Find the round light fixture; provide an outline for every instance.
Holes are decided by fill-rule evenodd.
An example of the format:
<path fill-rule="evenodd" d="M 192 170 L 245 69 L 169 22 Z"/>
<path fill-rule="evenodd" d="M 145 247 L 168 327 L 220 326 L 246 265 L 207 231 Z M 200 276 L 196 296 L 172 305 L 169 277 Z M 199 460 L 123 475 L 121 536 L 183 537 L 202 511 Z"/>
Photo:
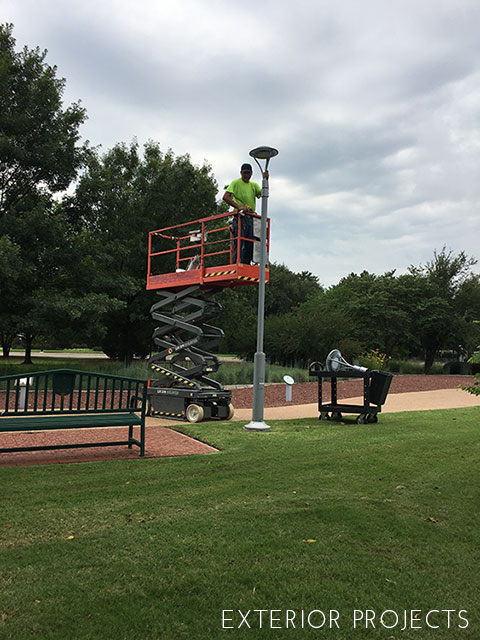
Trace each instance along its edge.
<path fill-rule="evenodd" d="M 278 150 L 272 147 L 266 146 L 259 146 L 259 147 L 252 149 L 249 153 L 250 156 L 259 159 L 269 159 L 279 154 Z"/>

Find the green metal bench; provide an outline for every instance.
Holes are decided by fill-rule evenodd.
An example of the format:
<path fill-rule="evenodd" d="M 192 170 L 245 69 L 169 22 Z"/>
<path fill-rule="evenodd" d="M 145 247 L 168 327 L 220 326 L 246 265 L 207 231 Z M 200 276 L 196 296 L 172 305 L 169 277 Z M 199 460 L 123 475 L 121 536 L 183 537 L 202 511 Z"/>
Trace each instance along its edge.
<path fill-rule="evenodd" d="M 140 457 L 145 455 L 145 421 L 147 397 L 147 380 L 64 369 L 0 377 L 0 432 L 25 432 L 32 431 L 82 429 L 101 427 L 128 427 L 128 439 L 120 441 L 97 442 L 77 444 L 0 448 L 0 453 L 26 451 L 126 445 L 131 449 L 133 444 L 140 448 Z M 139 428 L 139 438 L 133 436 L 134 426 Z"/>

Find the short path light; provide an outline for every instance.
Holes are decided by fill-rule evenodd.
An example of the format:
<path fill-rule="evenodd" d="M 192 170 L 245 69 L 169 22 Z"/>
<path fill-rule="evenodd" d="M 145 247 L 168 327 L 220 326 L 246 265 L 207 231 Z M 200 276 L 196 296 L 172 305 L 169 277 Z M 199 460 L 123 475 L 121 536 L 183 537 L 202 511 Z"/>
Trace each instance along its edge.
<path fill-rule="evenodd" d="M 288 403 L 292 401 L 292 389 L 294 382 L 294 378 L 288 375 L 284 375 L 283 379 L 286 384 L 286 394 L 285 399 Z"/>
<path fill-rule="evenodd" d="M 262 173 L 262 203 L 261 212 L 260 263 L 257 330 L 257 350 L 254 357 L 254 378 L 252 420 L 243 429 L 247 431 L 269 431 L 270 427 L 264 422 L 264 394 L 265 372 L 265 354 L 263 350 L 264 326 L 265 282 L 267 251 L 266 241 L 267 237 L 267 202 L 269 194 L 268 189 L 268 179 L 264 175 L 268 168 L 270 159 L 279 154 L 277 149 L 266 146 L 261 146 L 250 151 L 250 156 L 254 158 Z M 266 160 L 263 169 L 259 160 Z"/>

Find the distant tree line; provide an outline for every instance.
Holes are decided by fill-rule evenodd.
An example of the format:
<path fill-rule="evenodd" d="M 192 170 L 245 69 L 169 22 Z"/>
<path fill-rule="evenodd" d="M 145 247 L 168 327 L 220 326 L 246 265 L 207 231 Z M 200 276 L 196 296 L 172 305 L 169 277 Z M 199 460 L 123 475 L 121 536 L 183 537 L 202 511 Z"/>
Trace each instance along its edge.
<path fill-rule="evenodd" d="M 39 49 L 16 51 L 12 25 L 0 25 L 0 337 L 3 355 L 7 356 L 17 336 L 22 335 L 28 363 L 34 341 L 58 348 L 81 344 L 101 347 L 108 356 L 130 362 L 135 355 L 146 356 L 151 349 L 152 321 L 148 312 L 155 299 L 145 288 L 148 231 L 193 220 L 224 210 L 216 201 L 217 185 L 209 165 L 195 166 L 188 155 L 178 157 L 152 140 L 141 149 L 137 143 L 119 143 L 103 154 L 80 141 L 79 128 L 88 116 L 79 102 L 65 108 L 62 101 L 66 80 L 57 78 L 56 69 L 46 63 L 46 52 Z M 279 363 L 304 365 L 315 359 L 322 360 L 331 348 L 338 347 L 350 359 L 370 347 L 398 356 L 423 355 L 427 372 L 440 349 L 471 351 L 480 342 L 479 325 L 472 322 L 480 317 L 480 281 L 471 270 L 476 261 L 462 253 L 455 255 L 443 248 L 426 266 L 412 267 L 408 274 L 396 276 L 394 271 L 378 276 L 366 272 L 351 275 L 325 290 L 310 272 L 295 273 L 283 264 L 271 264 L 266 296 L 265 350 L 268 358 Z M 256 347 L 257 286 L 246 286 L 223 291 L 219 299 L 223 307 L 218 323 L 226 334 L 221 350 L 251 357 Z M 165 272 L 174 268 L 166 263 Z"/>
<path fill-rule="evenodd" d="M 426 265 L 417 267 L 412 266 L 407 274 L 397 276 L 394 271 L 378 276 L 364 271 L 360 275 L 351 274 L 327 290 L 319 292 L 291 311 L 267 319 L 265 331 L 265 349 L 271 359 L 277 363 L 304 365 L 313 360 L 323 360 L 331 348 L 339 348 L 347 358 L 353 359 L 361 353 L 373 349 L 398 358 L 420 357 L 424 359 L 425 372 L 430 371 L 435 358 L 441 350 L 454 351 L 458 357 L 470 355 L 480 342 L 479 324 L 473 322 L 480 317 L 480 276 L 470 271 L 476 261 L 461 252 L 456 256 L 444 247 Z"/>

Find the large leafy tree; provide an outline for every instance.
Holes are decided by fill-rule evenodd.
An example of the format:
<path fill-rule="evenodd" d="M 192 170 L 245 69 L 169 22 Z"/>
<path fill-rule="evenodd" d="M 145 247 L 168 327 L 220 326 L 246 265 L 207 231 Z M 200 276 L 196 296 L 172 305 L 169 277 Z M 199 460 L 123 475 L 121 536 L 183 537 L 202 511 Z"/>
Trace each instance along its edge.
<path fill-rule="evenodd" d="M 410 267 L 410 272 L 417 280 L 424 293 L 418 304 L 415 315 L 415 329 L 424 353 L 425 363 L 425 372 L 429 371 L 439 350 L 445 349 L 461 350 L 471 341 L 473 335 L 471 309 L 468 299 L 473 300 L 472 294 L 477 292 L 478 277 L 472 273 L 472 267 L 478 262 L 475 258 L 467 256 L 463 251 L 456 255 L 444 246 L 440 252 L 435 251 L 433 259 L 424 265 Z"/>
<path fill-rule="evenodd" d="M 367 348 L 373 348 L 380 349 L 388 353 L 404 351 L 406 347 L 412 340 L 409 310 L 398 301 L 405 295 L 405 283 L 397 278 L 393 271 L 379 276 L 364 271 L 360 274 L 351 274 L 343 279 L 329 290 L 327 295 L 331 299 L 333 307 L 350 318 L 350 336 Z"/>
<path fill-rule="evenodd" d="M 62 225 L 57 215 L 59 210 L 53 198 L 54 194 L 65 189 L 76 175 L 87 153 L 86 147 L 79 145 L 79 127 L 86 117 L 84 109 L 77 103 L 64 108 L 62 100 L 66 80 L 57 77 L 56 68 L 46 63 L 46 51 L 25 49 L 16 52 L 12 25 L 0 25 L 0 248 L 3 253 L 0 268 L 5 273 L 5 262 L 10 266 L 0 292 L 1 298 L 0 327 L 4 354 L 8 354 L 12 338 L 17 333 L 22 333 L 26 341 L 26 362 L 30 359 L 29 352 L 34 335 L 43 332 L 42 313 L 39 305 L 43 292 L 54 289 L 54 282 L 63 287 L 57 278 L 62 266 L 55 260 L 65 261 L 65 238 L 61 231 Z"/>
<path fill-rule="evenodd" d="M 175 157 L 172 151 L 162 152 L 158 144 L 150 141 L 145 145 L 142 153 L 135 141 L 128 145 L 120 143 L 103 155 L 92 154 L 85 172 L 79 181 L 74 196 L 64 202 L 70 217 L 84 229 L 76 244 L 80 251 L 78 262 L 79 285 L 94 294 L 105 294 L 118 303 L 117 308 L 106 316 L 102 345 L 108 355 L 129 363 L 135 354 L 146 355 L 150 349 L 153 326 L 149 313 L 150 306 L 155 302 L 154 294 L 146 291 L 147 247 L 149 231 L 212 215 L 217 211 L 216 197 L 217 187 L 208 165 L 195 166 L 188 155 Z M 174 266 L 166 262 L 164 266 L 166 272 Z"/>
<path fill-rule="evenodd" d="M 83 160 L 85 148 L 79 145 L 79 127 L 86 118 L 85 110 L 77 102 L 64 109 L 62 100 L 66 80 L 56 77 L 57 68 L 46 63 L 46 51 L 25 48 L 18 53 L 15 49 L 15 40 L 13 36 L 13 24 L 0 25 L 0 217 L 20 204 L 34 191 L 40 189 L 52 193 L 66 189 L 74 177 Z"/>

